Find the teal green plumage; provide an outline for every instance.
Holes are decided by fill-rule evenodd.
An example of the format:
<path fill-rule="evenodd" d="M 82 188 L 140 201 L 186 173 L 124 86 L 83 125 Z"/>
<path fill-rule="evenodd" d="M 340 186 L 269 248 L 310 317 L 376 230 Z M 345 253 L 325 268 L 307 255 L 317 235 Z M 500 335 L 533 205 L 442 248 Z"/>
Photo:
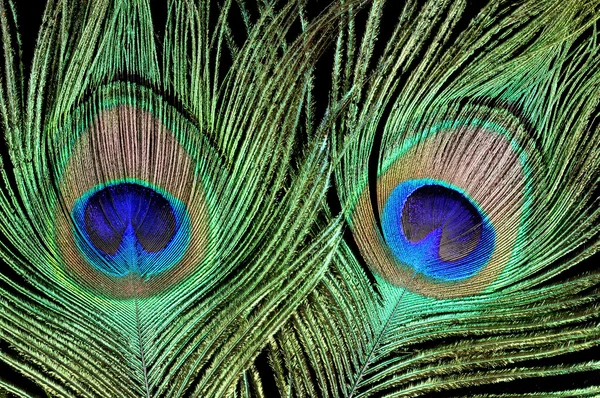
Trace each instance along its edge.
<path fill-rule="evenodd" d="M 47 5 L 31 66 L 23 69 L 15 3 L 0 2 L 2 39 L 1 126 L 7 149 L 2 154 L 0 201 L 0 331 L 0 390 L 10 395 L 93 396 L 313 396 L 484 396 L 526 396 L 536 389 L 498 389 L 514 380 L 548 380 L 565 375 L 590 374 L 600 368 L 593 351 L 600 340 L 597 271 L 577 272 L 577 264 L 596 253 L 599 244 L 600 86 L 597 2 L 492 2 L 475 6 L 462 1 L 407 1 L 399 8 L 385 1 L 342 1 L 316 13 L 311 2 L 166 2 L 166 27 L 155 26 L 149 1 L 51 2 Z M 600 384 L 595 380 L 558 387 L 549 384 L 541 395 L 594 396 L 600 393 Z"/>
<path fill-rule="evenodd" d="M 251 37 L 243 48 L 233 47 L 224 18 L 232 3 L 220 5 L 221 19 L 209 20 L 214 4 L 171 4 L 161 57 L 157 49 L 147 2 L 129 2 L 49 3 L 27 87 L 15 76 L 18 53 L 4 52 L 3 102 L 4 134 L 9 146 L 9 157 L 3 159 L 5 181 L 10 179 L 11 165 L 18 186 L 2 193 L 3 261 L 13 273 L 2 275 L 2 338 L 11 348 L 2 352 L 2 362 L 32 380 L 50 394 L 62 396 L 218 396 L 229 390 L 246 370 L 267 339 L 316 282 L 331 257 L 330 246 L 317 243 L 339 241 L 335 222 L 308 240 L 327 185 L 327 148 L 322 137 L 306 146 L 293 171 L 288 167 L 300 116 L 304 113 L 310 67 L 325 41 L 326 29 L 310 51 L 290 50 L 281 56 L 282 35 L 298 13 L 292 5 L 255 21 Z M 181 201 L 192 225 L 183 259 L 175 264 L 142 265 L 151 252 L 144 248 L 143 233 L 159 235 L 165 231 L 144 228 L 128 215 L 128 204 L 137 199 L 161 216 L 147 195 L 162 195 L 172 208 Z M 124 234 L 139 245 L 122 245 L 109 260 L 109 238 L 126 239 L 114 231 L 93 240 L 95 208 L 111 211 L 136 231 Z M 225 52 L 235 55 L 235 64 L 221 77 L 215 59 Z M 19 394 L 19 386 L 2 377 L 3 389 Z M 118 193 L 125 208 L 110 208 Z M 279 286 L 296 286 L 290 295 Z M 119 220 L 109 220 L 116 230 Z"/>
<path fill-rule="evenodd" d="M 295 328 L 280 331 L 279 342 L 270 353 L 288 368 L 314 369 L 316 378 L 296 377 L 284 385 L 312 397 L 317 390 L 328 396 L 471 396 L 512 380 L 595 373 L 598 367 L 597 357 L 567 361 L 566 355 L 598 346 L 597 273 L 591 272 L 567 279 L 558 276 L 597 251 L 598 223 L 598 136 L 597 132 L 598 88 L 597 5 L 578 6 L 561 2 L 539 4 L 487 5 L 465 28 L 457 25 L 468 8 L 462 2 L 407 3 L 390 40 L 380 44 L 381 58 L 375 59 L 373 50 L 388 3 L 373 2 L 359 46 L 353 29 L 340 31 L 333 80 L 334 102 L 350 90 L 352 98 L 332 135 L 338 162 L 334 172 L 336 189 L 353 238 L 342 243 L 330 271 L 295 319 Z M 395 237 L 388 234 L 385 215 L 395 189 L 409 182 L 421 185 L 429 186 L 450 185 L 455 192 L 477 199 L 497 232 L 492 256 L 474 276 L 451 279 L 426 274 L 440 262 L 407 263 L 412 251 L 394 252 Z M 597 383 L 590 382 L 585 388 L 552 392 L 554 386 L 540 384 L 505 396 L 598 395 Z M 363 258 L 373 274 L 374 285 L 365 274 L 356 258 Z M 312 343 L 309 336 L 323 336 L 321 344 Z M 504 251 L 504 256 L 494 262 L 493 256 Z M 506 202 L 494 206 L 490 199 Z M 457 238 L 446 249 L 461 243 Z M 354 256 L 354 244 L 362 256 Z"/>

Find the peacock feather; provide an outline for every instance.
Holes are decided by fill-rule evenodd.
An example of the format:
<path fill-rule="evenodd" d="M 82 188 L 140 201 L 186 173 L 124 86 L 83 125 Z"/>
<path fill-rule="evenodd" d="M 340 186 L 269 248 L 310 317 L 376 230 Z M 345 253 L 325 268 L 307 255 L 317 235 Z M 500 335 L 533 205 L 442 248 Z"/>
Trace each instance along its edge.
<path fill-rule="evenodd" d="M 31 60 L 25 58 L 19 28 L 26 16 L 23 6 L 10 0 L 0 0 L 1 55 L 0 114 L 4 146 L 0 159 L 0 396 L 157 397 L 599 396 L 600 274 L 592 265 L 600 244 L 600 2 L 568 0 L 471 2 L 438 0 L 313 2 L 167 1 L 160 5 L 144 0 L 48 1 Z"/>

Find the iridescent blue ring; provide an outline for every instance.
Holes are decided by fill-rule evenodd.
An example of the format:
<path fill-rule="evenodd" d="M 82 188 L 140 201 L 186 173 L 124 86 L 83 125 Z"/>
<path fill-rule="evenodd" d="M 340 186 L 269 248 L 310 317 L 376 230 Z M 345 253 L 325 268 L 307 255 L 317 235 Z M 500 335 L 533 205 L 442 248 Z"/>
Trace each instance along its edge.
<path fill-rule="evenodd" d="M 495 247 L 496 235 L 493 225 L 483 210 L 464 192 L 458 188 L 443 181 L 428 179 L 416 179 L 402 182 L 393 189 L 384 206 L 381 219 L 384 238 L 391 251 L 398 261 L 413 268 L 415 272 L 436 280 L 445 281 L 460 281 L 476 275 L 489 262 Z"/>
<path fill-rule="evenodd" d="M 71 213 L 73 221 L 73 234 L 78 248 L 85 259 L 97 270 L 114 277 L 124 277 L 130 274 L 136 274 L 142 277 L 152 277 L 173 267 L 183 256 L 189 244 L 190 238 L 190 219 L 185 205 L 175 197 L 146 182 L 134 180 L 111 182 L 99 185 L 89 190 L 76 200 Z"/>

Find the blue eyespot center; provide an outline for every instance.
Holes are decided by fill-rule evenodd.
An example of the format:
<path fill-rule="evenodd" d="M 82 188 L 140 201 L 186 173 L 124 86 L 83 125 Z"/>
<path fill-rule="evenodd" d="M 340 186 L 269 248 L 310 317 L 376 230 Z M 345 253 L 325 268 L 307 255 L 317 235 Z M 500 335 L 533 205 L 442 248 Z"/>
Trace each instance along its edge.
<path fill-rule="evenodd" d="M 167 246 L 174 236 L 176 224 L 173 210 L 168 200 L 152 189 L 137 184 L 125 183 L 107 187 L 95 193 L 88 199 L 84 214 L 84 221 L 85 229 L 93 245 L 102 252 L 113 256 L 126 241 L 136 241 L 144 251 L 151 253 L 159 252 Z"/>
<path fill-rule="evenodd" d="M 382 216 L 382 227 L 385 239 L 392 252 L 401 263 L 411 266 L 417 272 L 434 279 L 450 281 L 462 280 L 477 274 L 488 262 L 495 247 L 495 232 L 491 223 L 482 211 L 464 194 L 448 185 L 426 180 L 409 180 L 400 184 L 392 191 L 384 208 Z"/>
<path fill-rule="evenodd" d="M 465 198 L 457 192 L 438 185 L 427 185 L 417 189 L 407 197 L 402 210 L 401 224 L 403 229 L 403 233 L 410 242 L 415 243 L 424 240 L 432 231 L 436 234 L 439 241 L 439 258 L 449 261 L 454 261 L 464 257 L 469 253 L 473 251 L 481 239 L 482 229 L 482 219 L 476 208 Z"/>
<path fill-rule="evenodd" d="M 89 262 L 101 271 L 113 276 L 124 276 L 130 273 L 150 276 L 168 269 L 181 258 L 189 242 L 189 217 L 184 205 L 175 198 L 169 198 L 153 189 L 140 184 L 125 182 L 110 185 L 90 191 L 78 199 L 72 211 L 76 229 L 74 233 L 78 247 Z"/>

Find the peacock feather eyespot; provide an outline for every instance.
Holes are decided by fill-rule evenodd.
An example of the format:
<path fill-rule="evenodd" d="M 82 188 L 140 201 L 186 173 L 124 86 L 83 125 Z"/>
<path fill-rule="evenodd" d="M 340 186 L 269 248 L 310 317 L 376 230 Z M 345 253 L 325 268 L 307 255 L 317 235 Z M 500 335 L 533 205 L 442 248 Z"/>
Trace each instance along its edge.
<path fill-rule="evenodd" d="M 452 117 L 430 122 L 428 127 L 417 131 L 416 124 L 410 127 L 419 133 L 403 132 L 399 144 L 383 154 L 385 160 L 377 177 L 376 194 L 380 226 L 373 215 L 372 196 L 367 186 L 359 196 L 353 209 L 351 222 L 358 245 L 370 266 L 386 281 L 423 295 L 439 298 L 461 297 L 476 294 L 490 287 L 518 261 L 525 219 L 531 197 L 531 167 L 540 167 L 526 128 L 510 111 L 480 105 L 462 106 Z"/>
<path fill-rule="evenodd" d="M 59 194 L 55 209 L 54 239 L 64 263 L 58 273 L 75 284 L 111 297 L 123 298 L 153 295 L 165 290 L 192 274 L 202 263 L 208 243 L 209 230 L 205 188 L 207 182 L 202 173 L 199 160 L 191 156 L 189 140 L 198 135 L 190 123 L 152 92 L 129 83 L 117 83 L 100 89 L 91 99 L 74 111 L 73 116 L 58 133 L 66 144 L 58 156 Z M 196 142 L 195 149 L 203 147 Z"/>
<path fill-rule="evenodd" d="M 187 249 L 190 236 L 190 221 L 185 205 L 179 200 L 166 193 L 160 194 L 158 188 L 150 188 L 143 182 L 116 182 L 93 188 L 80 197 L 76 202 L 71 213 L 74 222 L 73 231 L 78 248 L 90 264 L 106 274 L 117 277 L 123 277 L 129 274 L 151 277 L 170 268 L 179 261 Z"/>
<path fill-rule="evenodd" d="M 443 181 L 425 180 L 410 180 L 400 183 L 390 194 L 382 213 L 382 229 L 385 240 L 397 260 L 412 267 L 415 271 L 434 280 L 447 281 L 460 281 L 473 276 L 483 268 L 490 258 L 495 246 L 495 231 L 488 217 L 463 193 Z"/>

